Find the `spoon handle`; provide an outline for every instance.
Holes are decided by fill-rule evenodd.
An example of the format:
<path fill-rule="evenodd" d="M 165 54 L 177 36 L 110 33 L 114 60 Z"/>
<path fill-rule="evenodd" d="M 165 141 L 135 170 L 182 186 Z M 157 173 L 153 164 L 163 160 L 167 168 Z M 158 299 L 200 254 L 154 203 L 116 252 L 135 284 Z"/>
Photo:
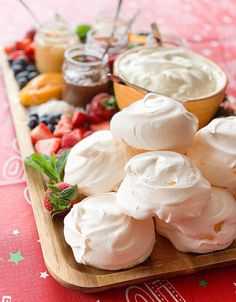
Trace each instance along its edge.
<path fill-rule="evenodd" d="M 38 25 L 40 25 L 41 24 L 39 20 L 36 15 L 35 15 L 31 9 L 23 0 L 19 0 L 19 1 L 25 9 L 26 9 L 33 19 L 37 24 Z"/>
<path fill-rule="evenodd" d="M 117 22 L 119 15 L 122 3 L 122 0 L 118 0 L 113 21 L 113 25 L 111 33 L 109 39 L 108 43 L 105 50 L 103 54 L 103 59 L 104 57 L 107 53 L 111 45 L 111 42 L 114 36 L 114 35 L 116 28 Z"/>

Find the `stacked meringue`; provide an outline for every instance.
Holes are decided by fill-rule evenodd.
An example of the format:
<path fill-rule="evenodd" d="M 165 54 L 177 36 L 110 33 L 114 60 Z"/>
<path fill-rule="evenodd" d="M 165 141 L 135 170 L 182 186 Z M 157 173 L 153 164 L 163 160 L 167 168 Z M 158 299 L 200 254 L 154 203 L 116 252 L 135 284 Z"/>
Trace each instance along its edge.
<path fill-rule="evenodd" d="M 156 231 L 170 240 L 179 251 L 201 253 L 210 252 L 225 248 L 230 245 L 236 236 L 236 203 L 231 193 L 225 188 L 212 187 L 212 185 L 227 187 L 236 192 L 236 173 L 234 173 L 234 162 L 232 134 L 235 120 L 224 119 L 232 126 L 216 121 L 197 132 L 198 122 L 194 115 L 186 111 L 182 104 L 169 98 L 148 93 L 144 98 L 118 113 L 111 119 L 111 131 L 98 131 L 77 144 L 70 152 L 65 169 L 65 181 L 77 185 L 81 194 L 88 197 L 79 204 L 75 205 L 64 220 L 65 225 L 64 232 L 67 243 L 71 246 L 77 262 L 104 269 L 112 270 L 128 268 L 143 262 L 151 254 L 155 240 L 153 217 L 156 222 Z M 217 164 L 221 154 L 228 154 L 221 166 Z M 222 168 L 223 176 L 214 175 L 216 170 Z M 209 154 L 209 164 L 208 159 L 200 154 Z M 213 181 L 209 175 L 218 179 Z M 187 152 L 189 157 L 182 154 Z M 212 168 L 216 163 L 215 170 Z M 229 178 L 227 173 L 231 173 Z"/>

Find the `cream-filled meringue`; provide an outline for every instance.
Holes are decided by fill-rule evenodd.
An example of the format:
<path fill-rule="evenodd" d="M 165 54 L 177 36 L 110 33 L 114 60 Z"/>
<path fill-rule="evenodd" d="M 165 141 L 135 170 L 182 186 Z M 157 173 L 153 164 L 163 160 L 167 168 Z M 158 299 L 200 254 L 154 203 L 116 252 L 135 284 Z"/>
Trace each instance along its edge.
<path fill-rule="evenodd" d="M 194 136 L 198 128 L 198 122 L 196 117 L 191 113 L 186 110 L 182 104 L 168 97 L 167 97 L 149 93 L 143 99 L 138 101 L 114 115 L 111 121 L 111 131 L 114 138 L 118 141 L 123 141 L 134 148 L 146 150 L 175 150 L 186 148 L 192 145 Z"/>
<path fill-rule="evenodd" d="M 194 161 L 197 166 L 199 167 L 203 174 L 212 185 L 232 188 L 236 188 L 236 117 L 229 117 L 227 118 L 218 118 L 213 120 L 206 126 L 198 131 L 194 139 L 194 143 L 192 147 L 188 149 L 187 154 L 190 159 Z"/>
<path fill-rule="evenodd" d="M 179 250 L 185 252 L 205 253 L 223 249 L 230 245 L 236 237 L 236 202 L 230 192 L 223 188 L 212 187 L 212 193 L 211 198 L 208 202 L 201 215 L 178 223 L 167 223 L 160 219 L 156 218 L 156 228 L 159 233 L 170 240 L 175 247 Z"/>
<path fill-rule="evenodd" d="M 167 222 L 176 221 L 199 215 L 210 197 L 211 191 L 211 187 L 207 180 L 204 179 L 200 171 L 186 156 L 174 152 L 162 151 L 157 152 L 147 152 L 133 157 L 127 164 L 125 168 L 126 172 L 126 176 L 120 186 L 117 192 L 117 201 L 123 212 L 137 219 L 144 219 L 156 215 Z"/>
<path fill-rule="evenodd" d="M 110 131 L 106 130 L 102 131 L 98 131 L 87 137 L 75 145 L 70 152 L 65 168 L 64 181 L 73 185 L 77 184 L 81 194 L 87 196 L 115 190 L 125 176 L 124 168 L 128 160 L 134 155 L 134 151 L 125 144 L 121 142 L 116 142 L 113 138 Z"/>
<path fill-rule="evenodd" d="M 73 251 L 75 259 L 79 263 L 87 265 L 91 265 L 98 268 L 110 270 L 115 270 L 128 268 L 143 262 L 151 254 L 155 241 L 155 232 L 154 223 L 152 218 L 140 221 L 133 218 L 122 213 L 116 202 L 116 192 L 111 192 L 92 196 L 85 199 L 80 203 L 73 206 L 72 210 L 67 215 L 64 220 L 64 234 L 66 242 L 70 245 Z"/>

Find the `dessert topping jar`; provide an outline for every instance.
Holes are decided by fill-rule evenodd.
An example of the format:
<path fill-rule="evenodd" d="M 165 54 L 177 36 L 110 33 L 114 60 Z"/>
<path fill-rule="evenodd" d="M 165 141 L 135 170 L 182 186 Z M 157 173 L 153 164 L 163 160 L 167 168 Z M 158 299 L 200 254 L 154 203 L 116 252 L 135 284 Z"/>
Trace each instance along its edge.
<path fill-rule="evenodd" d="M 53 72 L 61 72 L 64 57 L 64 53 L 67 48 L 71 46 L 79 43 L 78 37 L 68 23 L 59 17 L 56 17 L 55 20 L 47 22 L 42 24 L 35 37 L 35 54 L 36 66 L 40 73 Z"/>
<path fill-rule="evenodd" d="M 64 59 L 63 70 L 64 80 L 63 99 L 69 103 L 78 106 L 86 106 L 97 93 L 108 91 L 108 87 L 109 81 L 107 75 L 109 71 L 108 64 L 108 55 L 103 56 L 103 52 L 89 48 L 85 45 L 81 45 L 72 47 L 66 50 Z"/>

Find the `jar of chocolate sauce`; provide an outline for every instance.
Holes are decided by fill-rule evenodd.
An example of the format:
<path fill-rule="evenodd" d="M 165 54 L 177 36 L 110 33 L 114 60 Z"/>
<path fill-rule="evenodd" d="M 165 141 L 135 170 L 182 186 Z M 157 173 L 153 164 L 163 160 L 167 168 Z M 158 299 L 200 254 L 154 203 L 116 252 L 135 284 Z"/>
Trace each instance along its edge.
<path fill-rule="evenodd" d="M 95 95 L 101 92 L 108 92 L 109 81 L 107 75 L 109 71 L 108 64 L 108 57 L 106 54 L 103 58 L 103 52 L 89 48 L 85 45 L 77 45 L 79 46 L 74 46 L 66 50 L 64 57 L 63 71 L 64 79 L 63 99 L 69 103 L 78 106 L 86 106 L 92 99 Z"/>

